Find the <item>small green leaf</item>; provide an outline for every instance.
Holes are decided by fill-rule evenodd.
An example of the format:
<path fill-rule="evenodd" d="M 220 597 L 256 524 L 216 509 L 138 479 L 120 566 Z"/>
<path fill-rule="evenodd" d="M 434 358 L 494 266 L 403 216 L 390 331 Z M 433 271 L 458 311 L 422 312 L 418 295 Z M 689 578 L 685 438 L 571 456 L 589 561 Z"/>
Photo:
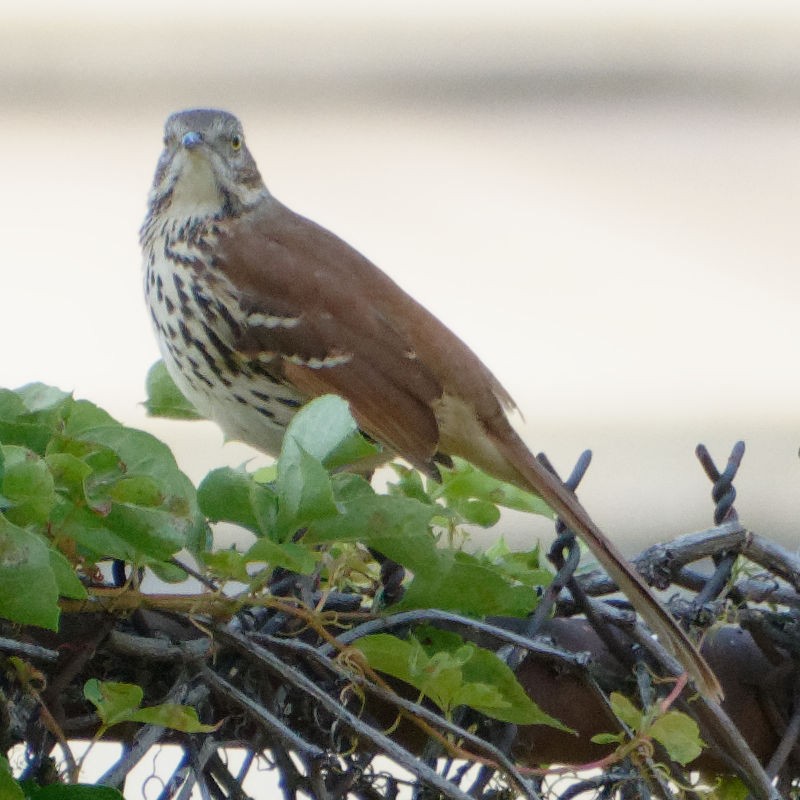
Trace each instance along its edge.
<path fill-rule="evenodd" d="M 490 502 L 482 500 L 469 499 L 460 502 L 454 506 L 451 502 L 450 507 L 457 511 L 463 518 L 464 522 L 477 525 L 486 528 L 494 526 L 499 520 L 501 515 L 497 506 Z"/>
<path fill-rule="evenodd" d="M 610 703 L 614 714 L 626 725 L 631 729 L 638 732 L 642 727 L 644 720 L 643 712 L 634 705 L 626 696 L 616 692 L 612 692 L 610 696 Z"/>
<path fill-rule="evenodd" d="M 433 500 L 427 492 L 423 483 L 422 477 L 419 471 L 395 462 L 390 465 L 397 475 L 399 479 L 395 482 L 390 482 L 387 487 L 389 494 L 403 496 L 415 499 L 426 504 L 432 504 Z"/>
<path fill-rule="evenodd" d="M 720 776 L 717 781 L 709 797 L 713 800 L 745 800 L 749 795 L 749 789 L 738 777 L 730 776 Z"/>
<path fill-rule="evenodd" d="M 510 551 L 502 537 L 490 548 L 484 552 L 481 560 L 500 568 L 505 575 L 512 579 L 532 588 L 537 588 L 549 585 L 552 580 L 552 572 L 541 564 L 541 553 L 538 545 L 530 551 Z"/>
<path fill-rule="evenodd" d="M 92 473 L 92 468 L 82 459 L 70 453 L 61 452 L 47 454 L 45 461 L 51 473 L 56 489 L 68 495 L 75 501 L 81 502 L 84 498 L 84 482 Z"/>
<path fill-rule="evenodd" d="M 17 392 L 6 389 L 0 389 L 0 442 L 9 445 L 16 445 L 28 448 L 39 454 L 43 454 L 49 441 L 53 435 L 53 426 L 30 412 L 23 400 Z"/>
<path fill-rule="evenodd" d="M 88 431 L 109 426 L 122 427 L 109 413 L 87 400 L 75 400 L 71 405 L 63 430 L 64 435 L 70 438 L 81 438 Z"/>
<path fill-rule="evenodd" d="M 375 494 L 367 482 L 357 476 L 347 475 L 335 475 L 332 484 L 339 515 L 314 520 L 309 526 L 304 540 L 309 543 L 332 541 L 361 541 L 379 550 L 392 559 L 410 568 L 414 565 L 423 568 L 429 564 L 428 555 L 434 548 L 428 524 L 438 508 L 409 498 Z M 421 552 L 420 547 L 424 547 L 420 539 L 428 540 L 431 544 Z"/>
<path fill-rule="evenodd" d="M 436 608 L 453 611 L 472 616 L 500 615 L 521 617 L 531 612 L 538 602 L 537 594 L 527 586 L 516 585 L 505 575 L 503 570 L 466 553 L 438 548 L 429 558 L 425 568 L 413 570 L 414 576 L 403 598 L 393 609 L 402 610 L 416 608 Z M 395 556 L 376 544 L 377 549 L 396 560 Z"/>
<path fill-rule="evenodd" d="M 60 416 L 63 409 L 71 400 L 71 394 L 52 386 L 36 382 L 21 387 L 14 392 L 22 401 L 29 412 L 44 412 L 56 410 Z"/>
<path fill-rule="evenodd" d="M 281 567 L 300 574 L 311 574 L 315 568 L 318 560 L 314 553 L 300 544 L 290 542 L 276 543 L 265 537 L 255 542 L 244 555 L 244 561 L 250 563 L 263 561 L 273 567 Z"/>
<path fill-rule="evenodd" d="M 427 696 L 448 714 L 458 705 L 467 705 L 493 718 L 520 724 L 544 724 L 566 731 L 571 731 L 557 720 L 544 713 L 527 695 L 508 666 L 492 652 L 463 641 L 458 635 L 425 626 L 417 630 L 417 635 L 405 641 L 385 633 L 361 638 L 354 646 L 362 651 L 373 668 L 409 683 Z"/>
<path fill-rule="evenodd" d="M 684 766 L 699 756 L 702 751 L 704 743 L 700 736 L 698 725 L 692 718 L 680 711 L 669 711 L 656 719 L 646 732 L 656 740 L 665 748 L 672 759 Z"/>
<path fill-rule="evenodd" d="M 186 544 L 189 522 L 183 517 L 161 509 L 142 507 L 131 504 L 113 503 L 108 513 L 103 519 L 103 524 L 120 538 L 130 543 L 137 554 L 137 561 L 145 557 L 157 560 L 167 560 Z"/>
<path fill-rule="evenodd" d="M 4 443 L 0 489 L 0 509 L 11 523 L 42 536 L 45 544 L 52 540 L 62 552 L 69 552 L 77 542 L 79 556 L 95 560 L 106 556 L 124 558 L 138 564 L 163 563 L 181 547 L 189 546 L 195 554 L 207 546 L 208 527 L 198 508 L 193 485 L 179 469 L 168 447 L 149 434 L 122 426 L 103 410 L 85 400 L 76 401 L 66 392 L 41 384 L 33 384 L 14 391 L 0 390 L 0 438 Z M 78 589 L 74 579 L 68 576 L 67 564 L 57 554 L 50 562 L 63 593 L 77 596 Z"/>
<path fill-rule="evenodd" d="M 147 399 L 145 405 L 148 415 L 173 419 L 196 420 L 204 418 L 187 398 L 181 392 L 169 374 L 163 361 L 159 360 L 148 371 L 146 382 Z"/>
<path fill-rule="evenodd" d="M 502 697 L 502 703 L 492 711 L 492 706 L 482 707 L 476 703 L 467 703 L 489 715 L 505 721 L 516 722 L 520 724 L 545 724 L 567 732 L 574 732 L 557 720 L 544 713 L 528 696 L 511 669 L 492 651 L 467 643 L 470 650 L 470 657 L 463 662 L 463 673 L 466 683 L 476 686 L 477 697 L 484 692 L 483 685 L 488 685 Z M 432 651 L 458 653 L 462 652 L 465 646 L 461 637 L 454 633 L 441 630 L 432 626 L 421 626 L 414 632 L 428 652 Z"/>
<path fill-rule="evenodd" d="M 186 581 L 188 576 L 184 569 L 174 563 L 146 560 L 146 565 L 150 567 L 158 579 L 167 583 L 180 583 Z"/>
<path fill-rule="evenodd" d="M 3 388 L 0 391 L 0 420 L 8 422 L 14 421 L 28 414 L 28 409 L 18 392 Z"/>
<path fill-rule="evenodd" d="M 277 478 L 277 464 L 274 463 L 266 466 L 261 467 L 250 473 L 252 477 L 257 483 L 266 484 L 273 484 Z"/>
<path fill-rule="evenodd" d="M 350 412 L 348 403 L 340 397 L 333 395 L 324 395 L 307 404 L 294 416 L 287 429 L 279 462 L 287 458 L 291 463 L 296 460 L 296 447 L 301 449 L 318 460 L 329 470 L 371 459 L 381 452 L 379 447 L 368 442 L 361 434 Z"/>
<path fill-rule="evenodd" d="M 50 550 L 39 536 L 13 524 L 4 515 L 0 514 L 0 617 L 23 624 L 30 624 L 53 630 L 57 630 L 59 617 L 57 582 L 51 567 Z"/>
<path fill-rule="evenodd" d="M 225 521 L 239 525 L 260 536 L 267 534 L 274 530 L 277 511 L 277 498 L 272 488 L 256 481 L 242 468 L 235 469 L 226 467 L 211 471 L 198 487 L 197 494 L 199 504 L 202 511 L 212 522 Z"/>
<path fill-rule="evenodd" d="M 247 584 L 251 577 L 247 570 L 247 561 L 242 554 L 232 549 L 206 553 L 202 558 L 204 564 L 214 575 L 227 580 L 236 580 Z"/>
<path fill-rule="evenodd" d="M 132 713 L 129 718 L 130 721 L 156 725 L 188 733 L 200 733 L 211 732 L 217 729 L 220 725 L 209 725 L 201 723 L 194 708 L 188 706 L 176 704 L 164 704 L 150 707 L 142 708 Z"/>
<path fill-rule="evenodd" d="M 96 708 L 105 729 L 123 722 L 136 722 L 158 725 L 190 733 L 215 731 L 218 726 L 201 724 L 194 708 L 175 704 L 165 704 L 142 708 L 143 691 L 139 685 L 114 682 L 103 682 L 91 678 L 84 686 L 84 695 Z"/>
<path fill-rule="evenodd" d="M 5 467 L 1 493 L 5 500 L 6 507 L 4 512 L 9 520 L 21 526 L 46 523 L 56 499 L 53 478 L 44 460 L 31 450 L 17 446 L 2 447 Z"/>
<path fill-rule="evenodd" d="M 334 499 L 330 476 L 323 465 L 314 457 L 296 443 L 293 447 L 285 448 L 278 461 L 277 479 L 275 487 L 278 498 L 278 517 L 277 532 L 280 539 L 286 539 L 298 530 L 309 525 L 312 521 L 336 516 L 338 512 Z"/>
<path fill-rule="evenodd" d="M 454 459 L 454 469 L 441 469 L 442 481 L 440 494 L 449 501 L 475 499 L 526 512 L 538 514 L 552 518 L 552 512 L 544 501 L 537 496 L 488 475 L 462 459 Z"/>
<path fill-rule="evenodd" d="M 598 744 L 620 744 L 625 738 L 625 734 L 600 733 L 591 737 L 591 742 Z"/>
<path fill-rule="evenodd" d="M 64 447 L 80 458 L 80 447 L 87 449 L 82 457 L 93 470 L 93 475 L 85 480 L 86 492 L 94 511 L 102 515 L 104 527 L 132 545 L 142 556 L 158 560 L 165 560 L 190 542 L 202 541 L 206 523 L 199 511 L 194 487 L 178 467 L 173 455 L 167 446 L 148 433 L 120 425 L 87 401 L 75 401 L 65 426 Z"/>
<path fill-rule="evenodd" d="M 71 539 L 78 545 L 83 555 L 95 562 L 104 558 L 115 558 L 130 562 L 140 563 L 143 559 L 141 554 L 134 545 L 114 533 L 104 526 L 104 520 L 100 515 L 88 509 L 66 502 L 57 504 L 51 515 L 51 533 L 56 540 Z"/>
<path fill-rule="evenodd" d="M 48 549 L 49 561 L 57 586 L 58 596 L 74 599 L 85 599 L 88 595 L 84 586 L 76 575 L 74 568 L 62 553 L 50 547 Z"/>
<path fill-rule="evenodd" d="M 131 719 L 131 715 L 140 707 L 144 695 L 141 687 L 135 684 L 116 682 L 102 682 L 94 678 L 87 681 L 84 687 L 84 695 L 95 707 L 104 727 L 108 727 Z"/>

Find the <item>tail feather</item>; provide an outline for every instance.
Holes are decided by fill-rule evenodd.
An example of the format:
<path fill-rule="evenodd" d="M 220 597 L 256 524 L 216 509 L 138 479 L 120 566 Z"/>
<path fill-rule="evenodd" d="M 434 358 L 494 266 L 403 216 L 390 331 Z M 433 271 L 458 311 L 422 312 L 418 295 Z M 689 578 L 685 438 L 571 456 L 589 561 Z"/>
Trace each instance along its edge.
<path fill-rule="evenodd" d="M 494 438 L 495 444 L 519 478 L 513 481 L 522 488 L 534 492 L 542 498 L 567 526 L 582 538 L 597 560 L 655 633 L 679 661 L 694 682 L 697 689 L 707 699 L 719 702 L 723 695 L 718 679 L 692 641 L 676 621 L 656 599 L 642 578 L 630 566 L 613 542 L 603 534 L 574 495 L 536 459 L 516 434 L 510 437 L 506 435 Z"/>

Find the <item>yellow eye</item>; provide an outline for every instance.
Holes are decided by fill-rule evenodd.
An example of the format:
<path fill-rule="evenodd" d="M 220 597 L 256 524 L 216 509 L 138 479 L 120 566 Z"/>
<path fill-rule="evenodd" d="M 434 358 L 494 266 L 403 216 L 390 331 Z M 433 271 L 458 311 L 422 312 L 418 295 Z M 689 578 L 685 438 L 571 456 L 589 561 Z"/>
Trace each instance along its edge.
<path fill-rule="evenodd" d="M 230 140 L 231 146 L 234 151 L 239 151 L 242 146 L 242 139 L 239 134 L 232 135 Z"/>

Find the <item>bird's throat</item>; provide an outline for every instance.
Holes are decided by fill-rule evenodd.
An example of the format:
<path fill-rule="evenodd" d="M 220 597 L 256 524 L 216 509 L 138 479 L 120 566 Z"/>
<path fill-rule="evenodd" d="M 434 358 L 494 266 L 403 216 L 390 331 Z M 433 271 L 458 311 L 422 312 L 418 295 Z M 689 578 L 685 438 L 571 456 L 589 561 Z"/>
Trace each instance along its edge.
<path fill-rule="evenodd" d="M 215 175 L 207 158 L 202 153 L 183 152 L 178 166 L 178 175 L 173 188 L 170 206 L 170 216 L 175 217 L 193 218 L 216 215 L 222 207 L 223 201 Z"/>

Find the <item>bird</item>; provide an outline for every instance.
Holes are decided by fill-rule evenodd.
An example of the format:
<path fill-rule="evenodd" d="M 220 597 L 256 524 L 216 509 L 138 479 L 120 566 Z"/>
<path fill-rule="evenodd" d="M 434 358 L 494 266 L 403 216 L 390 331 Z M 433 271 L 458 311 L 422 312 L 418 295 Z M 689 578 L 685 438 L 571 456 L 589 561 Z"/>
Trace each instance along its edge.
<path fill-rule="evenodd" d="M 242 122 L 226 111 L 202 108 L 180 111 L 169 116 L 140 235 L 146 300 L 165 365 L 180 390 L 203 415 L 217 422 L 228 439 L 241 440 L 268 454 L 278 455 L 285 429 L 300 406 L 315 397 L 331 393 L 345 398 L 360 429 L 394 455 L 432 476 L 455 455 L 489 474 L 541 497 L 558 517 L 580 538 L 652 630 L 673 653 L 704 698 L 717 702 L 722 696 L 720 684 L 698 649 L 571 492 L 537 460 L 513 427 L 509 415 L 515 408 L 513 400 L 490 370 L 461 339 L 372 262 L 332 232 L 288 208 L 270 193 L 246 144 Z"/>

